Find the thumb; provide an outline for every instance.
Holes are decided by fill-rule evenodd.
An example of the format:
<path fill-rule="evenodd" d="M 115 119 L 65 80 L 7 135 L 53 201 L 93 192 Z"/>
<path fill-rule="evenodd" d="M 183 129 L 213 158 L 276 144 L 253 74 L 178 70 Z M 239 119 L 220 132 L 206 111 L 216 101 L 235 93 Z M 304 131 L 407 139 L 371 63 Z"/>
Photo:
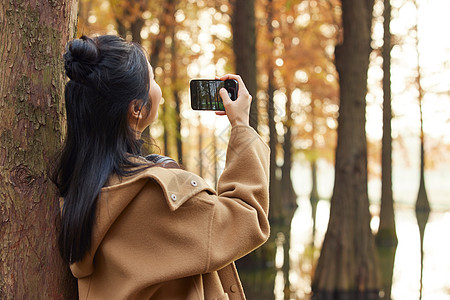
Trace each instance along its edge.
<path fill-rule="evenodd" d="M 224 106 L 226 106 L 232 101 L 229 96 L 228 93 L 228 92 L 225 88 L 221 88 L 219 91 L 219 93 L 221 97 L 224 104 Z"/>

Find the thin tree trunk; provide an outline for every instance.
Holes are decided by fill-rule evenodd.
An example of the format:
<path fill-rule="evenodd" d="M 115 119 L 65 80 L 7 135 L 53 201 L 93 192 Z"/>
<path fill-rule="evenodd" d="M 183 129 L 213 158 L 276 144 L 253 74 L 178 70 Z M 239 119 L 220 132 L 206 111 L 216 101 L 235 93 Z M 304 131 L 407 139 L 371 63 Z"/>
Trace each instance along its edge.
<path fill-rule="evenodd" d="M 61 259 L 56 246 L 56 237 L 59 224 L 59 204 L 56 190 L 46 174 L 57 150 L 61 147 L 64 133 L 64 115 L 63 94 L 65 80 L 62 56 L 67 41 L 74 37 L 76 29 L 76 14 L 78 2 L 74 1 L 3 1 L 0 11 L 0 81 L 0 199 L 0 299 L 69 299 L 77 297 L 75 280 L 71 275 L 68 267 Z"/>
<path fill-rule="evenodd" d="M 132 37 L 132 41 L 137 43 L 141 44 L 142 42 L 141 34 L 140 34 L 145 22 L 143 18 L 139 16 L 140 17 L 137 17 L 135 21 L 131 23 L 130 28 L 131 33 Z M 143 12 L 142 10 L 141 15 Z"/>
<path fill-rule="evenodd" d="M 162 115 L 163 121 L 165 125 L 163 128 L 163 135 L 164 155 L 166 156 L 170 156 L 171 155 L 169 147 L 169 136 L 168 132 L 167 125 L 169 122 L 169 106 L 167 102 L 167 100 L 166 99 L 162 105 Z"/>
<path fill-rule="evenodd" d="M 261 247 L 237 261 L 236 264 L 238 268 L 246 294 L 248 299 L 274 299 L 274 285 L 276 270 L 274 265 L 276 248 L 275 239 L 276 233 L 282 231 L 280 226 L 282 209 L 279 192 L 279 183 L 276 182 L 276 135 L 274 119 L 274 105 L 273 101 L 274 85 L 272 55 L 269 55 L 268 76 L 269 76 L 267 93 L 269 98 L 267 106 L 267 110 L 270 134 L 270 139 L 269 146 L 271 150 L 270 161 L 270 183 L 269 188 L 270 200 L 270 211 L 269 218 L 272 233 L 270 239 Z M 273 28 L 271 22 L 273 16 L 272 7 L 272 0 L 268 0 L 267 10 L 269 29 L 269 42 L 273 44 Z M 237 47 L 242 47 L 249 41 L 243 40 L 242 44 L 238 44 Z M 254 117 L 250 117 L 250 121 L 255 121 Z M 234 43 L 239 43 L 239 40 L 235 39 Z M 257 96 L 252 93 L 253 99 Z M 242 3 L 246 1 L 237 1 Z M 241 30 L 237 27 L 236 30 Z"/>
<path fill-rule="evenodd" d="M 174 98 L 175 106 L 175 111 L 176 133 L 176 142 L 178 162 L 182 165 L 183 159 L 183 152 L 181 130 L 181 101 L 179 95 L 178 87 L 177 82 L 177 74 L 178 70 L 177 65 L 177 59 L 178 59 L 176 51 L 176 38 L 175 31 L 176 31 L 174 23 L 171 30 L 172 32 L 171 59 L 172 63 L 171 65 L 172 83 L 172 93 Z"/>
<path fill-rule="evenodd" d="M 123 22 L 118 18 L 116 18 L 117 28 L 119 36 L 120 36 L 125 39 L 126 39 L 127 33 L 127 29 Z"/>
<path fill-rule="evenodd" d="M 311 148 L 312 156 L 310 164 L 311 164 L 311 175 L 312 183 L 310 195 L 310 202 L 312 210 L 311 209 L 313 223 L 312 242 L 313 247 L 315 242 L 316 224 L 316 215 L 319 198 L 317 187 L 317 153 L 315 136 L 316 134 L 316 125 L 315 102 L 311 100 L 311 122 L 312 126 L 311 135 L 311 142 L 312 140 Z"/>
<path fill-rule="evenodd" d="M 256 48 L 255 9 L 255 5 L 254 0 L 237 1 L 237 0 L 233 2 L 232 28 L 233 32 L 233 48 L 235 56 L 235 61 L 236 73 L 242 77 L 249 92 L 252 95 L 253 99 L 250 110 L 250 126 L 257 130 L 258 130 L 258 104 L 256 96 L 257 91 Z"/>
<path fill-rule="evenodd" d="M 163 1 L 164 8 L 161 16 L 159 20 L 160 29 L 158 34 L 154 41 L 153 40 L 150 56 L 150 62 L 153 68 L 159 67 L 160 54 L 164 47 L 164 41 L 166 36 L 168 32 L 168 28 L 171 22 L 175 23 L 175 9 L 177 2 L 176 0 L 167 0 Z"/>
<path fill-rule="evenodd" d="M 383 294 L 382 300 L 391 300 L 391 291 L 393 271 L 396 250 L 398 241 L 396 233 L 394 207 L 392 188 L 392 147 L 391 124 L 392 115 L 391 110 L 391 94 L 390 65 L 391 37 L 390 31 L 391 9 L 390 0 L 384 0 L 384 42 L 382 54 L 383 58 L 383 119 L 382 154 L 382 186 L 381 197 L 380 220 L 379 228 L 376 237 L 376 241 L 380 264 Z"/>
<path fill-rule="evenodd" d="M 127 5 L 133 6 L 133 10 L 131 12 L 126 6 L 122 12 L 123 7 L 121 10 L 119 8 L 120 14 L 116 16 L 116 20 L 118 31 L 118 33 L 121 37 L 126 38 L 129 32 L 131 35 L 133 43 L 134 42 L 141 44 L 142 40 L 140 33 L 146 21 L 142 17 L 142 15 L 145 10 L 147 6 L 147 1 L 135 0 L 130 0 Z M 126 18 L 133 19 L 129 24 L 129 28 L 127 25 Z M 138 12 L 135 11 L 137 4 L 139 7 Z M 113 5 L 119 5 L 117 3 Z"/>
<path fill-rule="evenodd" d="M 370 227 L 370 217 L 367 187 L 367 150 L 365 126 L 365 99 L 367 91 L 367 73 L 369 62 L 373 0 L 342 0 L 342 11 L 344 39 L 342 44 L 337 46 L 335 51 L 336 65 L 340 80 L 340 100 L 338 136 L 336 152 L 335 179 L 331 205 L 329 224 L 312 284 L 313 299 L 378 299 L 380 283 L 374 240 Z"/>
<path fill-rule="evenodd" d="M 282 169 L 281 186 L 281 198 L 283 205 L 283 216 L 284 224 L 283 233 L 285 237 L 284 252 L 284 263 L 282 268 L 283 270 L 285 287 L 284 290 L 284 298 L 287 300 L 291 299 L 291 292 L 292 290 L 289 278 L 290 268 L 290 258 L 291 226 L 294 215 L 297 208 L 297 196 L 293 187 L 291 175 L 292 165 L 292 140 L 291 127 L 294 122 L 292 119 L 291 102 L 292 98 L 290 89 L 287 89 L 286 94 L 287 98 L 286 105 L 286 114 L 287 118 L 285 124 L 285 130 L 283 146 L 283 153 L 284 157 Z"/>
<path fill-rule="evenodd" d="M 311 171 L 312 185 L 310 195 L 311 213 L 313 222 L 312 235 L 312 243 L 311 241 L 312 246 L 315 246 L 316 223 L 316 219 L 317 207 L 319 200 L 319 196 L 317 186 L 317 160 L 314 158 L 310 163 L 311 167 Z"/>
<path fill-rule="evenodd" d="M 267 93 L 268 97 L 267 106 L 267 115 L 269 131 L 269 147 L 271 151 L 270 156 L 270 178 L 269 189 L 271 209 L 271 213 L 269 216 L 272 222 L 279 222 L 281 217 L 282 209 L 279 190 L 279 182 L 276 177 L 277 163 L 276 164 L 278 137 L 275 126 L 275 107 L 274 103 L 275 81 L 273 72 L 274 70 L 273 56 L 269 54 L 267 63 L 268 67 L 268 84 Z M 273 4 L 272 0 L 269 0 L 267 5 L 268 15 L 268 35 L 269 43 L 273 44 L 273 38 L 274 40 L 272 23 L 273 17 Z"/>
<path fill-rule="evenodd" d="M 77 25 L 80 30 L 77 31 L 84 32 L 86 27 L 88 26 L 88 20 L 90 10 L 91 12 L 92 2 L 90 1 L 84 1 L 80 0 L 78 3 L 78 23 Z"/>
<path fill-rule="evenodd" d="M 200 115 L 198 115 L 198 162 L 199 172 L 199 176 L 203 176 L 203 127 L 202 127 Z"/>
<path fill-rule="evenodd" d="M 420 289 L 419 300 L 422 299 L 423 283 L 423 264 L 424 256 L 423 245 L 425 229 L 431 209 L 429 202 L 425 185 L 425 177 L 424 173 L 425 165 L 424 137 L 423 122 L 423 115 L 422 104 L 424 92 L 421 82 L 420 52 L 419 49 L 419 33 L 418 29 L 419 19 L 419 7 L 417 1 L 415 1 L 416 9 L 416 23 L 415 27 L 417 63 L 417 72 L 416 83 L 418 90 L 418 100 L 420 116 L 420 178 L 418 194 L 415 206 L 415 211 L 419 229 L 420 239 L 421 264 L 420 283 Z"/>
<path fill-rule="evenodd" d="M 297 201 L 297 196 L 293 187 L 291 174 L 292 168 L 292 132 L 291 128 L 295 121 L 292 119 L 291 101 L 292 103 L 291 91 L 287 88 L 286 94 L 287 98 L 286 105 L 286 114 L 287 118 L 285 124 L 285 130 L 283 146 L 283 161 L 281 181 L 281 186 L 283 209 L 284 215 L 293 215 L 293 213 L 297 207 L 296 199 Z"/>
<path fill-rule="evenodd" d="M 216 125 L 214 123 L 214 129 L 212 133 L 213 153 L 213 158 L 214 176 L 214 186 L 217 187 L 218 185 L 219 172 L 218 167 L 218 161 L 217 150 L 218 152 L 217 145 L 217 138 L 215 132 Z"/>
<path fill-rule="evenodd" d="M 160 31 L 155 39 L 152 43 L 152 50 L 150 54 L 150 63 L 154 71 L 160 64 L 160 53 L 164 47 L 164 39 L 169 31 L 169 26 L 171 27 L 170 32 L 174 43 L 175 43 L 174 34 L 175 18 L 174 14 L 175 12 L 176 0 L 166 0 L 162 2 L 164 7 L 161 17 L 159 19 L 160 27 Z M 168 102 L 170 98 L 170 96 L 168 96 L 163 106 L 164 123 L 163 130 L 163 135 L 165 151 L 165 156 L 170 156 L 171 152 L 169 148 L 169 131 L 172 111 Z M 176 78 L 176 74 L 174 71 L 174 65 L 176 65 L 174 54 L 175 54 L 175 45 L 173 45 L 170 50 L 172 55 L 171 59 L 172 73 L 171 72 L 172 85 L 175 86 Z M 178 156 L 178 163 L 182 164 L 182 157 Z M 178 142 L 177 145 L 177 152 L 182 151 L 178 147 Z M 182 133 L 177 130 L 177 135 Z M 174 92 L 172 96 L 177 97 Z M 179 117 L 179 112 L 177 112 L 177 117 Z"/>

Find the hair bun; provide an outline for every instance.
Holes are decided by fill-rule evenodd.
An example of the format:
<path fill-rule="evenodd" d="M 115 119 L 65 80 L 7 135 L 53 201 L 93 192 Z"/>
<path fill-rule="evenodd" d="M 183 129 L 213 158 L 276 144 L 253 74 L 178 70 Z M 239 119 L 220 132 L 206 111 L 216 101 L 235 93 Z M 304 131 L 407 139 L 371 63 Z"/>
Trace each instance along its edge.
<path fill-rule="evenodd" d="M 92 72 L 98 62 L 100 54 L 99 48 L 94 40 L 86 36 L 83 36 L 79 39 L 75 39 L 70 42 L 67 47 L 65 54 L 64 54 L 66 74 L 70 79 L 80 83 L 84 83 L 88 82 L 88 77 Z"/>

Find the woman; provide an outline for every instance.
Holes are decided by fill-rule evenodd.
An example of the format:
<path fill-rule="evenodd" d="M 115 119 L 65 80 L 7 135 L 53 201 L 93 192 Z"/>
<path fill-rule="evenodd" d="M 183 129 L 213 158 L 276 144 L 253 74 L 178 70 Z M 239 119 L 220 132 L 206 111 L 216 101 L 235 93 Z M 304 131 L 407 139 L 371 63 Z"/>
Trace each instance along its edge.
<path fill-rule="evenodd" d="M 80 299 L 241 299 L 245 298 L 233 261 L 252 251 L 266 241 L 269 235 L 268 210 L 268 147 L 248 124 L 251 97 L 239 76 L 229 74 L 220 79 L 237 79 L 240 87 L 237 100 L 232 102 L 223 88 L 220 92 L 232 129 L 227 152 L 226 165 L 219 182 L 217 192 L 208 186 L 202 178 L 169 164 L 149 161 L 140 156 L 140 133 L 156 119 L 161 92 L 142 47 L 115 36 L 100 36 L 92 39 L 84 36 L 70 42 L 64 55 L 66 74 L 70 79 L 66 85 L 65 94 L 67 117 L 67 135 L 54 178 L 61 196 L 62 224 L 59 239 L 60 252 L 77 279 Z"/>

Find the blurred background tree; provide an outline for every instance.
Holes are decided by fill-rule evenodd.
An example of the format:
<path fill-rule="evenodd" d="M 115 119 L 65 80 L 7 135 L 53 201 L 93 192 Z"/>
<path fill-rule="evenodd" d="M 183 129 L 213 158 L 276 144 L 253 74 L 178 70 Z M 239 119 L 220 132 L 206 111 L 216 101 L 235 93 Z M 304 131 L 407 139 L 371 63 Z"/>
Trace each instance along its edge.
<path fill-rule="evenodd" d="M 336 150 L 335 179 L 330 212 L 330 218 L 317 267 L 312 284 L 313 299 L 378 299 L 380 283 L 374 240 L 370 226 L 371 215 L 369 209 L 369 201 L 367 187 L 367 148 L 365 122 L 365 114 L 367 87 L 367 74 L 371 49 L 371 28 L 372 22 L 373 0 L 361 1 L 342 0 L 342 8 L 343 36 L 335 51 L 336 67 L 339 74 L 340 92 L 340 104 L 338 122 L 338 138 Z"/>

